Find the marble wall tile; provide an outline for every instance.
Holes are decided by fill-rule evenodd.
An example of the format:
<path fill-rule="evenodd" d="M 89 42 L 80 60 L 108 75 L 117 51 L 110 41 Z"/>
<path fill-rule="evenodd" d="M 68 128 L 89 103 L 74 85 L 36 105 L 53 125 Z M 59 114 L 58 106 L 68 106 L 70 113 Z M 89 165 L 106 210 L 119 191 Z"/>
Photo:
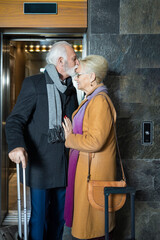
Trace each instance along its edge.
<path fill-rule="evenodd" d="M 91 33 L 119 33 L 119 0 L 113 0 L 115 1 L 109 0 L 102 0 L 94 1 L 96 0 L 91 0 L 90 3 L 90 7 L 89 11 L 91 11 L 91 14 L 89 15 L 91 23 Z"/>
<path fill-rule="evenodd" d="M 160 69 L 154 69 L 148 68 L 150 69 L 137 69 L 137 72 L 128 75 L 116 76 L 108 74 L 104 82 L 108 88 L 108 92 L 114 104 L 118 114 L 118 118 L 128 118 L 143 120 L 147 120 L 158 121 L 160 114 L 160 99 L 159 95 L 160 89 Z"/>
<path fill-rule="evenodd" d="M 149 201 L 151 202 L 142 201 L 144 202 L 135 201 L 135 220 L 136 218 L 135 225 L 135 234 L 136 240 L 159 240 L 160 232 L 159 226 L 160 210 L 160 206 L 159 202 Z M 115 240 L 119 240 L 130 239 L 131 237 L 131 224 L 130 205 L 130 201 L 129 196 L 125 205 L 121 210 L 116 213 L 116 217 Z"/>
<path fill-rule="evenodd" d="M 122 153 L 122 157 L 125 159 L 160 159 L 160 150 L 159 146 L 160 140 L 160 126 L 159 122 L 160 116 L 160 99 L 159 95 L 160 85 L 160 69 L 137 69 L 137 74 L 130 75 L 126 76 L 118 76 L 108 75 L 105 84 L 108 88 L 108 92 L 116 109 L 117 113 L 117 132 L 120 146 Z M 152 145 L 148 146 L 142 145 L 142 125 L 143 121 L 152 121 L 153 125 L 153 141 Z"/>
<path fill-rule="evenodd" d="M 128 119 L 127 118 L 123 119 L 118 119 L 117 124 L 117 134 L 122 158 L 126 160 L 129 159 L 149 159 L 153 160 L 156 159 L 160 159 L 160 150 L 159 145 L 160 141 L 159 130 L 159 120 L 155 121 L 153 121 L 154 126 L 153 131 L 154 138 L 153 139 L 153 143 L 150 145 L 143 145 L 142 142 L 142 122 L 144 121 L 138 120 L 134 120 L 131 118 Z M 148 120 L 150 119 L 145 119 Z"/>
<path fill-rule="evenodd" d="M 143 101 L 148 107 L 148 105 L 158 107 L 160 106 L 160 99 L 159 95 L 160 91 L 160 68 L 148 68 L 143 69 L 137 69 L 137 73 L 140 78 L 142 79 L 142 83 L 143 85 L 141 86 L 143 93 Z M 157 113 L 158 115 L 160 112 L 155 112 L 158 117 Z"/>
<path fill-rule="evenodd" d="M 156 34 L 160 33 L 160 1 L 158 0 L 134 0 L 130 1 L 126 0 L 120 0 L 120 34 Z"/>
<path fill-rule="evenodd" d="M 113 102 L 117 112 L 117 132 L 120 149 L 128 184 L 132 185 L 137 189 L 136 198 L 136 240 L 160 240 L 160 234 L 159 226 L 160 222 L 160 146 L 160 96 L 159 98 L 160 89 L 160 0 L 140 0 L 98 1 L 90 0 L 91 9 L 88 20 L 89 25 L 88 36 L 88 53 L 102 55 L 109 61 L 109 71 L 104 83 L 108 88 L 108 93 Z M 115 240 L 122 240 L 130 238 L 130 202 L 128 198 L 125 207 L 116 213 L 116 233 Z M 152 145 L 142 145 L 142 125 L 143 121 L 153 121 L 153 141 Z M 121 173 L 119 163 L 118 165 L 118 176 Z M 96 13 L 96 7 L 101 11 Z M 113 15 L 113 21 L 110 21 L 111 15 Z M 115 1 L 115 8 L 111 8 Z"/>
<path fill-rule="evenodd" d="M 125 107 L 127 111 L 127 106 L 129 107 L 128 111 L 134 114 L 133 118 L 142 118 L 139 116 L 143 115 L 145 119 L 146 117 L 153 118 L 157 117 L 160 112 L 160 99 L 159 95 L 160 91 L 160 68 L 158 69 L 137 69 L 137 72 L 124 76 L 113 76 L 108 74 L 107 78 L 104 82 L 107 87 L 108 87 L 108 91 L 112 93 L 112 98 L 116 100 L 117 98 L 117 101 L 121 106 L 120 112 L 122 110 L 124 105 L 124 109 L 125 111 Z M 136 108 L 135 107 L 137 103 L 138 109 L 138 113 L 135 112 Z M 140 112 L 139 107 L 142 107 Z"/>
<path fill-rule="evenodd" d="M 92 36 L 90 39 L 90 54 L 98 54 L 106 57 L 109 63 L 109 68 L 111 72 L 119 73 L 123 75 L 130 72 L 134 72 L 138 68 L 160 68 L 160 35 L 127 35 L 97 34 L 92 34 Z"/>
<path fill-rule="evenodd" d="M 142 160 L 142 159 L 137 160 L 136 159 L 132 160 L 126 160 L 124 163 L 126 176 L 128 185 L 135 187 L 136 191 L 136 200 L 143 201 L 154 201 L 152 202 L 160 201 L 160 160 L 156 160 L 146 159 Z"/>

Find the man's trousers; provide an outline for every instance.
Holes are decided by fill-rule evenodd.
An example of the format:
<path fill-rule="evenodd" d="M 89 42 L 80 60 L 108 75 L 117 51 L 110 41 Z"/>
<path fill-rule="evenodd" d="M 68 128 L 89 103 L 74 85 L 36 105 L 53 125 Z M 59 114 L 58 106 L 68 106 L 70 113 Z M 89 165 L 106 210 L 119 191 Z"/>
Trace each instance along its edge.
<path fill-rule="evenodd" d="M 35 189 L 31 188 L 30 190 L 31 196 L 31 216 L 29 224 L 29 239 L 32 240 L 62 240 L 62 238 L 65 220 L 64 222 L 64 212 L 65 194 L 66 188 L 62 188 L 42 189 Z"/>

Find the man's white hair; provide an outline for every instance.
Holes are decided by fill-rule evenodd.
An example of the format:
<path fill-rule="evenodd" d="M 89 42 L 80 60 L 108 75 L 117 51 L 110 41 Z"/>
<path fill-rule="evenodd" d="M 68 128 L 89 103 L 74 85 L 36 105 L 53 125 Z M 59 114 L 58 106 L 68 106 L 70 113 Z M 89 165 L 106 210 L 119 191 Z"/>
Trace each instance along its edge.
<path fill-rule="evenodd" d="M 66 45 L 72 47 L 68 42 L 64 41 L 61 41 L 57 42 L 54 44 L 53 45 L 48 53 L 46 58 L 46 62 L 49 64 L 54 64 L 56 67 L 58 59 L 61 57 L 63 57 L 66 62 L 67 60 L 67 52 L 65 47 Z"/>

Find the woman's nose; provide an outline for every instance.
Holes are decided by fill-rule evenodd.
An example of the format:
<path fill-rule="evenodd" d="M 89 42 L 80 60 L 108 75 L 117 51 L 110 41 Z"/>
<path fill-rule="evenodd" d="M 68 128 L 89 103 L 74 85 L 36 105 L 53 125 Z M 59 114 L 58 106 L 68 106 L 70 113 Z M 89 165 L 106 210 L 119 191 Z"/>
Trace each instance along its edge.
<path fill-rule="evenodd" d="M 74 80 L 77 81 L 77 75 L 75 75 Z"/>
<path fill-rule="evenodd" d="M 76 65 L 79 65 L 79 61 L 80 60 L 76 59 Z"/>

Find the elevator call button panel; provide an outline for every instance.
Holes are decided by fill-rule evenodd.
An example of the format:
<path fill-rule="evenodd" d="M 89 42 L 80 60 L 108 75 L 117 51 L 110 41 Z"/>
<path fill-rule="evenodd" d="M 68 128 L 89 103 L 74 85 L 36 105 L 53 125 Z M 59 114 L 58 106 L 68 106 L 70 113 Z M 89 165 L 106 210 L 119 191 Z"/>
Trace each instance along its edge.
<path fill-rule="evenodd" d="M 142 124 L 142 144 L 145 145 L 149 145 L 153 143 L 153 122 L 151 121 L 143 121 Z"/>

